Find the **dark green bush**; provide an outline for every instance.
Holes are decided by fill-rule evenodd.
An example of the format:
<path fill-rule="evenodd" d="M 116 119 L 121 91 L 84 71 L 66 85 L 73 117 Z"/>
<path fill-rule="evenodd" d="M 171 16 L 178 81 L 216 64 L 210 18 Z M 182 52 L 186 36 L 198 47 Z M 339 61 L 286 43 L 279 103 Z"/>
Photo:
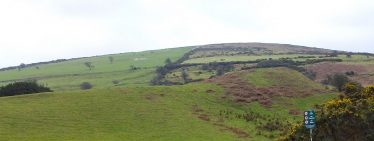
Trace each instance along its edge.
<path fill-rule="evenodd" d="M 49 88 L 38 84 L 36 83 L 38 82 L 32 81 L 28 82 L 18 82 L 12 83 L 2 87 L 0 87 L 0 96 L 11 96 L 18 95 L 29 94 L 45 92 L 51 92 L 53 91 Z"/>
<path fill-rule="evenodd" d="M 117 80 L 113 80 L 112 83 L 114 84 L 118 84 L 121 83 Z"/>
<path fill-rule="evenodd" d="M 340 91 L 342 91 L 343 86 L 347 83 L 351 81 L 349 79 L 345 74 L 337 73 L 336 74 L 327 76 L 327 78 L 321 82 L 326 85 L 330 85 L 334 86 Z"/>
<path fill-rule="evenodd" d="M 295 66 L 297 65 L 296 62 L 295 62 L 291 60 L 266 60 L 259 62 L 257 65 L 258 68 L 263 68 L 278 67 L 284 67 Z"/>
<path fill-rule="evenodd" d="M 81 90 L 85 90 L 90 89 L 94 86 L 90 83 L 88 82 L 84 82 L 80 84 L 80 85 Z"/>

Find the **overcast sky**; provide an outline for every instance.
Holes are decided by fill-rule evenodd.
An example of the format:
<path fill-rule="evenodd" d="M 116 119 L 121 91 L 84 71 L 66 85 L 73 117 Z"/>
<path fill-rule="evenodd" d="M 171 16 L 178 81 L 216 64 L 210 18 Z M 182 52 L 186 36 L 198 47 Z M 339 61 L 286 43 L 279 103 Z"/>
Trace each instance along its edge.
<path fill-rule="evenodd" d="M 214 43 L 241 42 L 253 42 L 284 43 L 349 51 L 369 52 L 374 53 L 374 2 L 369 0 L 224 0 L 0 0 L 0 68 L 9 66 L 57 59 L 88 56 L 135 51 Z"/>

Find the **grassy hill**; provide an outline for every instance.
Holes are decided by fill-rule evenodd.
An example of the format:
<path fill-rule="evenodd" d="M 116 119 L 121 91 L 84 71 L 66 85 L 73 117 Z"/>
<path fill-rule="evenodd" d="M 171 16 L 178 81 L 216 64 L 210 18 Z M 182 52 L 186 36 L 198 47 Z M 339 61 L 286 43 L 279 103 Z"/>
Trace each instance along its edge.
<path fill-rule="evenodd" d="M 297 71 L 286 68 L 279 67 L 281 68 L 263 68 L 257 69 L 250 73 L 245 76 L 246 80 L 251 84 L 257 87 L 268 87 L 275 86 L 291 88 L 296 89 L 304 89 L 308 88 L 315 89 L 323 89 L 322 85 L 314 82 L 307 78 L 303 75 Z"/>
<path fill-rule="evenodd" d="M 323 87 L 322 85 L 311 80 L 307 78 L 303 75 L 297 71 L 286 68 L 281 67 L 279 68 L 272 68 L 260 69 L 230 73 L 223 76 L 214 78 L 208 81 L 213 82 L 218 84 L 224 88 L 226 92 L 226 97 L 235 101 L 240 102 L 244 102 L 249 103 L 254 102 L 258 102 L 264 106 L 271 107 L 274 102 L 273 100 L 280 97 L 287 98 L 295 98 L 306 97 L 317 94 L 336 93 L 327 87 Z"/>
<path fill-rule="evenodd" d="M 47 85 L 53 89 L 58 91 L 63 90 L 75 90 L 79 89 L 79 84 L 83 82 L 90 82 L 97 88 L 104 88 L 114 86 L 112 82 L 114 80 L 120 81 L 118 85 L 148 85 L 154 74 L 155 66 L 163 66 L 165 58 L 170 58 L 173 62 L 178 59 L 185 53 L 192 48 L 187 47 L 179 48 L 168 49 L 149 51 L 128 53 L 109 55 L 75 59 L 58 63 L 39 65 L 39 69 L 32 67 L 27 67 L 19 71 L 16 69 L 5 71 L 0 71 L 0 86 L 14 81 L 21 81 L 30 79 L 39 81 L 39 82 Z M 91 71 L 83 64 L 86 62 L 91 62 L 96 67 Z M 141 68 L 135 71 L 130 70 L 130 65 Z M 114 57 L 114 62 L 111 64 L 109 60 L 109 56 Z"/>
<path fill-rule="evenodd" d="M 64 62 L 45 64 L 26 68 L 0 71 L 0 86 L 16 81 L 35 80 L 52 88 L 56 92 L 8 97 L 0 97 L 0 140 L 80 140 L 94 141 L 99 140 L 228 140 L 273 140 L 287 130 L 289 125 L 302 120 L 301 112 L 326 101 L 335 98 L 338 94 L 332 87 L 324 86 L 319 83 L 325 76 L 327 71 L 344 73 L 348 71 L 354 71 L 358 73 L 350 78 L 371 84 L 373 79 L 374 61 L 373 56 L 362 54 L 352 54 L 349 58 L 346 52 L 282 44 L 246 43 L 235 43 L 231 44 L 217 44 L 119 54 L 73 59 Z M 164 66 L 168 57 L 176 64 L 170 64 L 176 68 L 166 71 L 163 79 L 179 84 L 183 84 L 182 75 L 183 71 L 187 72 L 190 83 L 182 85 L 160 86 L 150 86 L 150 81 L 157 75 L 155 70 L 159 66 Z M 316 72 L 316 81 L 309 79 L 299 71 L 285 67 L 255 68 L 261 60 L 290 60 L 302 65 L 293 66 Z M 213 66 L 218 62 L 228 62 L 229 70 L 219 77 L 217 69 L 223 66 Z M 89 82 L 94 85 L 94 89 L 86 91 L 79 90 L 79 85 L 83 82 Z M 306 61 L 337 59 L 342 62 L 328 62 L 305 64 Z M 95 67 L 92 71 L 84 66 L 84 62 L 91 62 Z M 109 60 L 110 56 L 114 58 L 113 64 Z M 335 53 L 336 56 L 329 56 Z"/>
<path fill-rule="evenodd" d="M 257 129 L 261 122 L 267 122 L 263 117 L 274 117 L 293 120 L 294 115 L 290 115 L 287 110 L 281 110 L 284 104 L 274 105 L 274 109 L 269 109 L 262 106 L 255 102 L 244 105 L 225 99 L 221 98 L 223 89 L 216 85 L 205 83 L 191 84 L 181 86 L 133 87 L 127 87 L 104 89 L 98 89 L 87 91 L 80 91 L 48 93 L 0 98 L 0 138 L 3 140 L 26 140 L 30 141 L 49 140 L 85 140 L 89 141 L 110 140 L 220 140 L 270 140 L 277 134 L 265 131 L 260 135 L 256 135 L 262 130 Z M 334 95 L 320 95 L 303 98 L 294 99 L 287 103 L 299 108 L 303 109 L 332 97 Z M 251 112 L 256 115 L 262 118 L 250 121 L 236 116 Z"/>

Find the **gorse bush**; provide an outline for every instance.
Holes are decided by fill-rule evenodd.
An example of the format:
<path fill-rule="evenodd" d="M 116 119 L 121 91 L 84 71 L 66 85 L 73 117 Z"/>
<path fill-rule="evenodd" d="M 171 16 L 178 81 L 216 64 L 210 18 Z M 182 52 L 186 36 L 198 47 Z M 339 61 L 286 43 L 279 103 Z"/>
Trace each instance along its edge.
<path fill-rule="evenodd" d="M 0 96 L 11 96 L 18 95 L 29 94 L 45 92 L 52 92 L 52 90 L 50 88 L 37 84 L 37 82 L 33 81 L 29 82 L 17 82 L 9 84 L 3 87 L 0 87 Z"/>
<path fill-rule="evenodd" d="M 329 101 L 324 104 L 316 106 L 317 112 L 317 127 L 314 131 L 313 136 L 314 140 L 333 141 L 374 141 L 374 86 L 363 88 L 357 83 L 346 83 L 343 88 L 345 94 L 341 96 L 337 99 Z M 303 126 L 303 122 L 295 125 L 289 130 L 287 134 L 278 140 L 285 141 L 304 141 L 309 140 L 309 134 L 307 130 Z"/>

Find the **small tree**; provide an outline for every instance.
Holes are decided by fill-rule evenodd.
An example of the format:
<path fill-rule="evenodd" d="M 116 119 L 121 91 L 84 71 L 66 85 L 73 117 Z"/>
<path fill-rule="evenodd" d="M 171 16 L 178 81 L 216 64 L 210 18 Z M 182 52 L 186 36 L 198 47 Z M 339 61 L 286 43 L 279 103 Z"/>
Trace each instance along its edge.
<path fill-rule="evenodd" d="M 135 71 L 139 69 L 139 68 L 133 65 L 130 65 L 130 69 L 131 71 Z"/>
<path fill-rule="evenodd" d="M 89 67 L 90 72 L 94 67 L 94 65 L 90 62 L 85 62 L 84 64 L 88 69 Z"/>
<path fill-rule="evenodd" d="M 217 71 L 216 69 L 216 74 L 217 76 L 221 76 L 225 73 L 224 66 L 218 66 Z"/>
<path fill-rule="evenodd" d="M 158 85 L 162 83 L 162 78 L 163 80 L 164 76 L 160 74 L 157 74 L 151 81 L 151 85 Z"/>
<path fill-rule="evenodd" d="M 189 78 L 187 77 L 189 77 L 188 73 L 186 69 L 182 69 L 181 76 L 184 84 L 187 83 L 188 83 Z"/>
<path fill-rule="evenodd" d="M 111 64 L 113 64 L 114 60 L 115 59 L 111 56 L 108 57 Z"/>
<path fill-rule="evenodd" d="M 165 67 L 157 67 L 156 69 L 156 73 L 162 75 L 166 75 L 168 71 Z"/>
<path fill-rule="evenodd" d="M 346 58 L 352 58 L 351 53 L 347 53 L 346 56 Z"/>
<path fill-rule="evenodd" d="M 18 68 L 18 72 L 19 71 L 27 66 L 23 63 L 22 63 L 16 68 Z"/>
<path fill-rule="evenodd" d="M 165 65 L 169 65 L 173 63 L 172 62 L 170 58 L 167 58 L 165 61 Z"/>
<path fill-rule="evenodd" d="M 343 74 L 338 73 L 333 75 L 331 84 L 336 87 L 339 91 L 342 91 L 344 85 L 349 82 L 349 80 L 347 76 Z"/>
<path fill-rule="evenodd" d="M 338 51 L 333 51 L 334 52 L 329 55 L 331 57 L 338 57 L 339 54 Z"/>

